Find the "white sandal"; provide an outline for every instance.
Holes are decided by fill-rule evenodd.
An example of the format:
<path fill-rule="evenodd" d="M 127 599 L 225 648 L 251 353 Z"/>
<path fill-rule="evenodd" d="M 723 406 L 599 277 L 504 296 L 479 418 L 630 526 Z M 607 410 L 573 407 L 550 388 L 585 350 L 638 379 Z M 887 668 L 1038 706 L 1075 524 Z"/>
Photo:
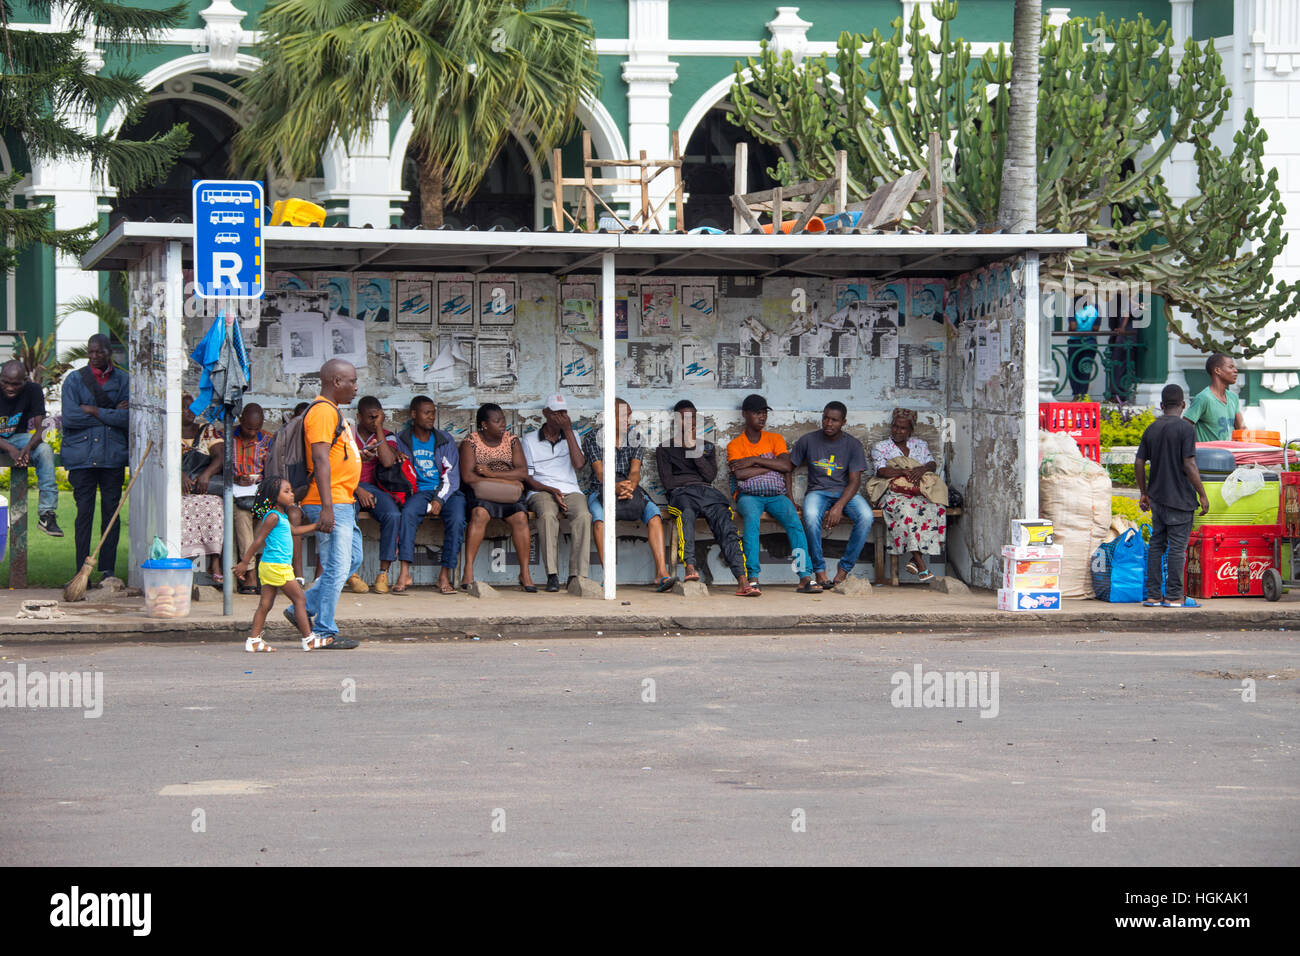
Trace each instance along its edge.
<path fill-rule="evenodd" d="M 304 651 L 312 651 L 310 650 L 326 647 L 333 643 L 333 637 L 323 637 L 313 632 L 310 635 L 301 639 L 302 647 Z"/>
<path fill-rule="evenodd" d="M 245 651 L 254 653 L 265 652 L 275 652 L 275 648 L 265 642 L 260 633 L 259 635 L 247 638 L 245 645 Z"/>

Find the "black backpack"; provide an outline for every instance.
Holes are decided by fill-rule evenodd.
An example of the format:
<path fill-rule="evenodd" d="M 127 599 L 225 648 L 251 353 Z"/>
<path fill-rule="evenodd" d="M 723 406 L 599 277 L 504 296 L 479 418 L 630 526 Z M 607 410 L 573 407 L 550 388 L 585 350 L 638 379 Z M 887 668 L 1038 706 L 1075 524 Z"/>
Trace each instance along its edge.
<path fill-rule="evenodd" d="M 296 499 L 301 501 L 309 489 L 312 471 L 311 457 L 305 441 L 305 419 L 316 404 L 333 404 L 324 399 L 316 399 L 302 415 L 294 418 L 277 433 L 271 449 L 271 473 L 279 475 L 290 482 Z M 345 424 L 341 411 L 335 407 L 338 421 L 330 446 L 331 450 L 342 434 Z M 347 450 L 345 445 L 344 455 L 346 460 Z"/>

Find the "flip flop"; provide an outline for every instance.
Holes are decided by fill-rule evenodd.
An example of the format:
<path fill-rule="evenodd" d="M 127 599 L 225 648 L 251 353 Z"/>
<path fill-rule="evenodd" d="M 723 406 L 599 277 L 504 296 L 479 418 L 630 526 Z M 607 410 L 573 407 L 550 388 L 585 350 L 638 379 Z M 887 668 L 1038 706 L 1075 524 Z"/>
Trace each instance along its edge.
<path fill-rule="evenodd" d="M 684 582 L 699 581 L 700 579 L 700 574 L 697 572 L 692 572 L 684 577 Z"/>
<path fill-rule="evenodd" d="M 656 590 L 661 593 L 671 590 L 676 582 L 676 577 L 664 576 L 656 584 Z"/>
<path fill-rule="evenodd" d="M 439 593 L 445 595 L 452 595 L 456 593 L 456 588 L 450 584 L 439 586 Z"/>
<path fill-rule="evenodd" d="M 811 594 L 817 594 L 822 593 L 826 588 L 815 582 L 809 582 L 809 583 L 796 588 L 796 593 Z"/>
<path fill-rule="evenodd" d="M 739 587 L 735 593 L 736 596 L 747 597 L 754 597 L 761 596 L 761 591 L 757 586 L 751 585 Z"/>
<path fill-rule="evenodd" d="M 934 578 L 933 572 L 928 569 L 926 569 L 918 573 L 919 582 L 928 582 Z"/>
<path fill-rule="evenodd" d="M 1150 608 L 1165 606 L 1163 601 L 1148 599 L 1142 602 L 1142 606 Z"/>

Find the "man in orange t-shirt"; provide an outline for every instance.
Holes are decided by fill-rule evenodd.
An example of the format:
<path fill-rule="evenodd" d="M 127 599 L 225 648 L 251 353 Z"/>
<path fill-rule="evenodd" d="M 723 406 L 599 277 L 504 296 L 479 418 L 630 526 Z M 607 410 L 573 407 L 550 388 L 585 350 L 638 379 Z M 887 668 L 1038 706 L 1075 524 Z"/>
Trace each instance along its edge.
<path fill-rule="evenodd" d="M 799 579 L 798 591 L 802 593 L 820 593 L 823 589 L 813 581 L 805 531 L 792 497 L 793 464 L 784 438 L 778 434 L 764 431 L 769 407 L 762 395 L 753 394 L 746 397 L 742 405 L 745 428 L 727 446 L 728 463 L 736 491 L 736 509 L 743 518 L 743 543 L 746 571 L 753 584 L 760 572 L 759 529 L 763 512 L 770 514 L 784 527 L 789 539 Z"/>
<path fill-rule="evenodd" d="M 311 483 L 302 503 L 302 510 L 307 523 L 317 523 L 316 539 L 322 572 L 306 592 L 306 606 L 314 631 L 321 636 L 334 638 L 323 647 L 335 649 L 354 649 L 358 642 L 338 636 L 335 613 L 344 583 L 359 570 L 362 559 L 362 539 L 356 523 L 355 493 L 360 480 L 361 458 L 350 428 L 343 418 L 341 407 L 351 402 L 357 394 L 357 371 L 351 363 L 334 358 L 323 365 L 320 372 L 321 393 L 305 413 L 304 437 L 310 453 Z"/>

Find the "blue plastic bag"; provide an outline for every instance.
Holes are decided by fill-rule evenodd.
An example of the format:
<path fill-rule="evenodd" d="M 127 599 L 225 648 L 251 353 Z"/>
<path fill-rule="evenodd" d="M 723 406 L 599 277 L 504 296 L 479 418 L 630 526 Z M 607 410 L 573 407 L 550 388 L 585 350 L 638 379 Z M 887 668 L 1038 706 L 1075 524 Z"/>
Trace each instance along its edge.
<path fill-rule="evenodd" d="M 1137 530 L 1129 529 L 1115 540 L 1110 575 L 1109 601 L 1113 603 L 1139 603 L 1144 600 L 1147 559 L 1147 547 Z"/>

